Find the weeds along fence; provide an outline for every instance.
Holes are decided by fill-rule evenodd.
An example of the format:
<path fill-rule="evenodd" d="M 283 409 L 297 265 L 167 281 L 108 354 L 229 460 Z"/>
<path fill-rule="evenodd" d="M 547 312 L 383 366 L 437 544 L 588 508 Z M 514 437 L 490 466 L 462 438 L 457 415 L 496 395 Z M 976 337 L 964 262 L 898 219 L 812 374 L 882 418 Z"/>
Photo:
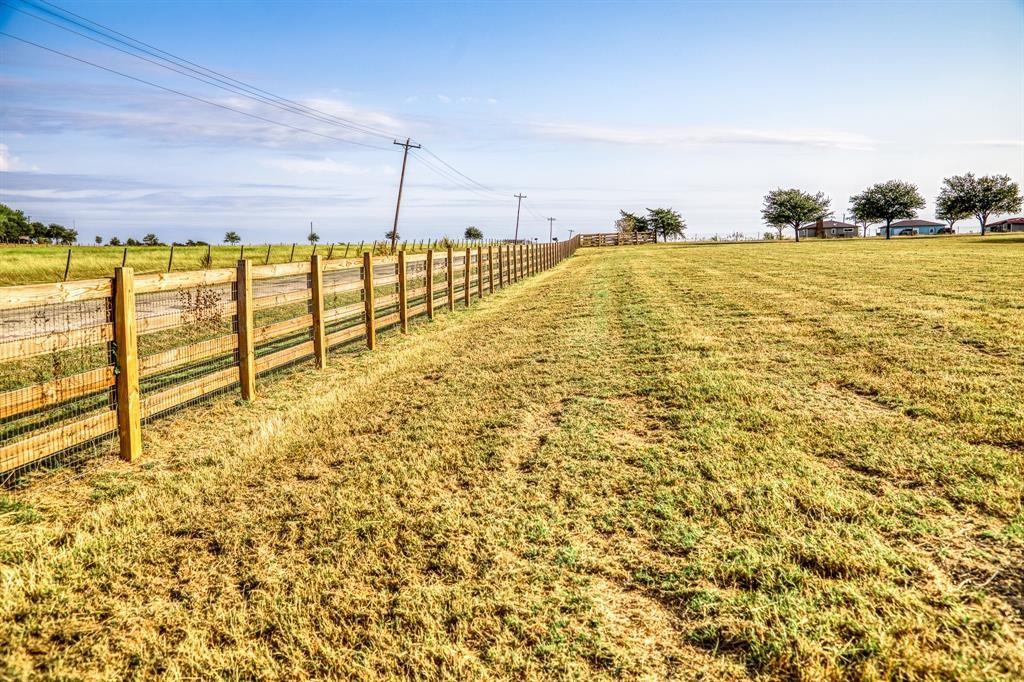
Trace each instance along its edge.
<path fill-rule="evenodd" d="M 580 247 L 622 246 L 623 245 L 651 244 L 656 243 L 657 238 L 655 234 L 650 232 L 635 232 L 628 234 L 613 232 L 611 233 L 591 233 L 578 235 Z"/>
<path fill-rule="evenodd" d="M 93 455 L 111 450 L 109 440 L 117 436 L 121 458 L 135 462 L 142 453 L 141 429 L 144 423 L 216 394 L 237 390 L 246 401 L 255 397 L 260 382 L 287 367 L 311 360 L 322 369 L 331 350 L 363 343 L 373 351 L 379 330 L 397 328 L 406 333 L 410 319 L 420 316 L 431 319 L 442 309 L 452 310 L 548 268 L 571 255 L 581 243 L 579 238 L 552 244 L 502 244 L 382 257 L 366 252 L 358 259 L 328 260 L 317 254 L 304 262 L 260 266 L 245 258 L 234 268 L 135 276 L 131 267 L 118 267 L 110 278 L 0 288 L 0 481 L 9 486 L 41 467 L 74 465 Z"/>

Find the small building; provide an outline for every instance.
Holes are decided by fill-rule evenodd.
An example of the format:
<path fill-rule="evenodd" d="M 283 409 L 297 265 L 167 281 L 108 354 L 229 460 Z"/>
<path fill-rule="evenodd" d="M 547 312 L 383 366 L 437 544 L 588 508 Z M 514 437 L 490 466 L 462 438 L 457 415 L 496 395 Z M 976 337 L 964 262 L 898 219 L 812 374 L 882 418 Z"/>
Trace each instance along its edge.
<path fill-rule="evenodd" d="M 890 226 L 891 232 L 891 236 L 900 236 L 931 235 L 940 234 L 948 227 L 945 223 L 930 221 L 919 219 L 910 219 L 892 222 Z M 886 234 L 886 229 L 884 225 L 878 228 L 877 235 L 884 237 Z"/>
<path fill-rule="evenodd" d="M 988 231 L 995 233 L 1024 232 L 1024 217 L 1017 217 L 1013 218 L 1009 218 L 986 225 Z"/>
<path fill-rule="evenodd" d="M 799 228 L 799 234 L 800 238 L 852 238 L 857 236 L 857 226 L 852 224 L 833 220 L 820 220 L 813 223 L 807 223 Z"/>

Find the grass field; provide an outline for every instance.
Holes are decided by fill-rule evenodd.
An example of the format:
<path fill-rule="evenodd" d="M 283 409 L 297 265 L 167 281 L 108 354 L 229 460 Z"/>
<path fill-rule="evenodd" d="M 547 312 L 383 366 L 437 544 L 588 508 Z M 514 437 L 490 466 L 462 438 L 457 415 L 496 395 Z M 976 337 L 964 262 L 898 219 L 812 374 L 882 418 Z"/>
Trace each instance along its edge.
<path fill-rule="evenodd" d="M 209 250 L 205 246 L 175 247 L 173 261 L 170 257 L 171 246 L 147 247 L 129 247 L 126 262 L 124 256 L 125 247 L 95 246 L 71 246 L 72 258 L 69 279 L 83 279 L 112 276 L 114 269 L 124 261 L 139 274 L 166 272 L 170 261 L 173 271 L 199 270 L 203 268 L 203 261 Z M 50 245 L 12 246 L 0 244 L 0 286 L 54 282 L 62 281 L 64 275 L 69 247 Z M 216 245 L 209 249 L 213 268 L 233 267 L 242 254 L 257 264 L 309 260 L 314 248 L 311 244 L 297 244 L 293 250 L 290 244 L 274 245 L 253 245 L 239 246 Z M 318 244 L 315 251 L 325 257 L 329 254 L 334 258 L 342 258 L 347 251 L 349 259 L 360 255 L 360 247 L 370 251 L 374 242 L 368 241 L 362 244 Z M 407 243 L 407 252 L 412 253 L 424 250 L 419 248 L 421 241 Z M 465 248 L 465 242 L 458 242 L 455 248 Z"/>
<path fill-rule="evenodd" d="M 8 495 L 0 505 L 0 648 L 6 677 L 427 677 L 1019 679 L 1024 675 L 1024 346 L 1024 240 L 1017 238 L 634 247 L 585 250 L 558 267 L 463 311 L 384 339 L 378 351 L 339 358 L 324 372 L 303 370 L 271 384 L 251 406 L 223 398 L 147 426 L 143 464 L 97 461 L 82 476 Z"/>

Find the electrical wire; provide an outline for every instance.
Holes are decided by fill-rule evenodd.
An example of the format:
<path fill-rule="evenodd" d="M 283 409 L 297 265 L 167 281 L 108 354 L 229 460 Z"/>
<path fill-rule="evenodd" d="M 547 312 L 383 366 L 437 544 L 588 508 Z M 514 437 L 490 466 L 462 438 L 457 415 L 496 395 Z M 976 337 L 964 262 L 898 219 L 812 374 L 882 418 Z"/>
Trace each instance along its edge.
<path fill-rule="evenodd" d="M 266 90 L 190 61 L 84 17 L 45 0 L 24 0 L 27 4 L 38 10 L 131 48 L 198 74 L 232 87 L 243 89 L 256 96 L 264 96 L 286 105 L 327 117 L 337 124 L 359 130 L 365 134 L 386 138 L 395 138 L 395 133 L 366 124 L 350 120 L 283 97 Z M 58 12 L 42 7 L 39 2 L 59 11 Z"/>
<path fill-rule="evenodd" d="M 225 110 L 239 114 L 268 123 L 312 135 L 340 142 L 389 152 L 396 151 L 391 148 L 381 146 L 338 137 L 296 126 L 259 115 L 206 99 L 152 82 L 90 61 L 6 32 L 0 31 L 2 35 L 46 51 L 140 83 Z"/>

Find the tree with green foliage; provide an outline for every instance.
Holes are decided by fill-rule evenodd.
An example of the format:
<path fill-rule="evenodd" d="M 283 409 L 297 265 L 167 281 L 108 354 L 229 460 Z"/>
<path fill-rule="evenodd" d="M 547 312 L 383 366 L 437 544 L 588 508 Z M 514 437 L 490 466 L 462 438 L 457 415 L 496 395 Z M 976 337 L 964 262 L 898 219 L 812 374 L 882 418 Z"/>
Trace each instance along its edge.
<path fill-rule="evenodd" d="M 161 244 L 157 236 L 153 233 L 148 233 L 143 237 L 142 242 L 144 245 L 151 246 L 160 246 Z"/>
<path fill-rule="evenodd" d="M 925 202 L 916 185 L 903 181 L 891 180 L 886 182 L 876 184 L 866 189 L 861 193 L 850 198 L 852 214 L 858 219 L 885 223 L 886 239 L 891 239 L 891 223 L 895 220 L 916 218 L 917 210 L 925 208 Z"/>
<path fill-rule="evenodd" d="M 229 231 L 225 233 L 224 242 L 232 245 L 240 243 L 241 239 L 238 233 L 234 231 Z"/>
<path fill-rule="evenodd" d="M 972 213 L 968 200 L 963 181 L 966 176 L 952 176 L 943 180 L 943 185 L 936 200 L 936 217 L 946 222 L 952 231 L 957 221 L 970 217 Z"/>
<path fill-rule="evenodd" d="M 30 221 L 25 215 L 23 211 L 14 209 L 4 204 L 0 204 L 0 242 L 6 243 L 19 241 L 22 236 L 30 236 L 31 232 Z"/>
<path fill-rule="evenodd" d="M 318 243 L 320 241 L 320 237 L 315 231 L 309 231 L 311 232 L 307 235 L 307 239 L 311 245 Z"/>
<path fill-rule="evenodd" d="M 96 245 L 102 245 L 103 243 L 103 239 L 101 236 L 97 235 L 94 237 L 94 241 Z"/>
<path fill-rule="evenodd" d="M 663 241 L 668 241 L 668 237 L 676 237 L 681 236 L 686 228 L 686 223 L 678 212 L 670 208 L 658 208 L 652 209 L 648 208 L 648 215 L 646 220 L 648 229 L 654 233 L 656 239 L 660 235 Z"/>
<path fill-rule="evenodd" d="M 620 211 L 620 218 L 615 221 L 615 226 L 617 231 L 624 235 L 631 235 L 634 233 L 646 232 L 649 228 L 646 217 L 621 210 Z"/>
<path fill-rule="evenodd" d="M 830 215 L 830 199 L 822 192 L 811 194 L 795 188 L 787 189 L 779 188 L 768 193 L 763 199 L 762 218 L 765 223 L 778 231 L 780 240 L 782 236 L 782 230 L 786 227 L 792 227 L 795 233 L 796 241 L 800 242 L 799 227 L 808 222 L 826 218 Z"/>
<path fill-rule="evenodd" d="M 474 241 L 483 239 L 483 232 L 478 228 L 474 226 L 470 226 L 465 229 L 464 235 L 464 239 Z"/>
<path fill-rule="evenodd" d="M 108 245 L 117 247 L 122 245 L 121 241 L 118 237 L 114 236 L 115 237 L 111 237 L 108 241 Z"/>
<path fill-rule="evenodd" d="M 982 237 L 986 234 L 987 223 L 990 216 L 1015 212 L 1021 209 L 1022 199 L 1020 188 L 1008 175 L 996 175 L 976 177 L 972 172 L 962 175 L 945 178 L 939 197 L 939 201 L 944 201 L 963 218 L 973 215 L 979 221 Z"/>

